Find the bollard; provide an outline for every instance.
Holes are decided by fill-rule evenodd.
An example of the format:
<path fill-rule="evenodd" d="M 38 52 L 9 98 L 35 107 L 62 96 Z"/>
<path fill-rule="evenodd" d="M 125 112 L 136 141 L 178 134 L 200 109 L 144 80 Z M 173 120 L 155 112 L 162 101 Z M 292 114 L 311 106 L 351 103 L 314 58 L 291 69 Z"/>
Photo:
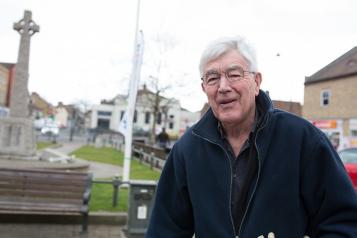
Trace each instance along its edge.
<path fill-rule="evenodd" d="M 117 206 L 118 197 L 118 193 L 119 187 L 121 183 L 120 179 L 119 181 L 119 177 L 120 176 L 116 175 L 115 176 L 113 179 L 113 197 L 112 206 L 115 207 Z"/>
<path fill-rule="evenodd" d="M 159 160 L 156 160 L 155 167 L 155 168 L 159 168 L 157 169 L 161 168 L 159 166 Z"/>
<path fill-rule="evenodd" d="M 140 164 L 142 164 L 144 156 L 144 153 L 143 148 L 140 148 L 139 161 Z"/>
<path fill-rule="evenodd" d="M 152 151 L 150 154 L 150 169 L 153 170 L 154 164 L 154 154 Z"/>

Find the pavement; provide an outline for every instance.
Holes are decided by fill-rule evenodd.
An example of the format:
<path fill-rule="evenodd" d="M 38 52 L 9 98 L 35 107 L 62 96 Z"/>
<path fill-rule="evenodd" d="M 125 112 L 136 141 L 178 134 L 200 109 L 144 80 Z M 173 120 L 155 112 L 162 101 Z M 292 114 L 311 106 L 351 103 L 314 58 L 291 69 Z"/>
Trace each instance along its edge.
<path fill-rule="evenodd" d="M 122 227 L 114 225 L 89 225 L 87 235 L 82 235 L 80 225 L 74 224 L 17 224 L 12 223 L 8 224 L 0 224 L 0 237 L 5 238 L 126 238 L 122 230 Z"/>
<path fill-rule="evenodd" d="M 125 213 L 90 213 L 88 231 L 86 235 L 81 234 L 81 222 L 66 224 L 66 218 L 59 218 L 60 222 L 54 222 L 48 223 L 43 221 L 39 222 L 28 220 L 19 222 L 17 221 L 0 222 L 0 237 L 3 238 L 126 238 L 123 231 L 126 224 L 127 214 Z M 122 174 L 122 168 L 118 166 L 86 161 L 89 163 L 89 171 L 93 173 L 93 178 L 106 178 Z M 75 140 L 71 142 L 67 141 L 62 141 L 60 142 L 62 146 L 54 149 L 58 152 L 67 155 L 85 144 L 85 140 Z M 9 166 L 15 161 L 7 161 L 3 160 L 1 166 L 7 165 Z M 21 161 L 11 165 L 16 167 L 27 166 L 21 164 Z M 35 161 L 25 162 L 26 163 L 38 163 Z M 78 157 L 76 160 L 81 161 Z M 5 216 L 5 220 L 8 220 Z"/>
<path fill-rule="evenodd" d="M 79 158 L 74 158 L 77 160 L 81 162 L 85 162 L 89 163 L 89 168 L 88 172 L 94 173 L 93 174 L 93 178 L 96 179 L 106 178 L 123 175 L 122 174 L 122 168 L 118 166 L 107 164 L 97 162 L 87 161 L 82 160 Z M 61 146 L 57 148 L 54 149 L 59 152 L 67 155 L 81 147 L 86 144 L 85 141 L 81 140 L 75 140 L 71 142 L 61 142 Z"/>

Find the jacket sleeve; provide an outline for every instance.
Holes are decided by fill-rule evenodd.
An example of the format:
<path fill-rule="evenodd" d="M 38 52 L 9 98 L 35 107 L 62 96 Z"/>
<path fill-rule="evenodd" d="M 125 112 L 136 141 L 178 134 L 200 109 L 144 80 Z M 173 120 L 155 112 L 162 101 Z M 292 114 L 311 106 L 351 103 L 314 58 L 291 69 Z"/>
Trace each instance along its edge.
<path fill-rule="evenodd" d="M 337 238 L 357 238 L 357 194 L 345 169 L 338 155 L 326 137 L 321 135 L 320 140 L 314 146 L 309 156 L 305 156 L 302 166 L 301 189 L 302 198 L 309 218 L 309 225 L 307 233 L 310 237 Z"/>
<path fill-rule="evenodd" d="M 193 215 L 192 208 L 186 181 L 186 174 L 183 156 L 179 153 L 176 144 L 171 151 L 167 159 L 158 184 L 155 201 L 149 224 L 148 230 L 145 238 L 192 238 L 194 232 Z"/>

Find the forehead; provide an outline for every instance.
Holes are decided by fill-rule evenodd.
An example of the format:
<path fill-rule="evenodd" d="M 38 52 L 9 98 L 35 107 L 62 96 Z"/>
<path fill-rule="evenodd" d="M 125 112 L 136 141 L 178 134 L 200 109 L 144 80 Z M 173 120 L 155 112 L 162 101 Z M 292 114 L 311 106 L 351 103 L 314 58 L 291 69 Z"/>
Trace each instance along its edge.
<path fill-rule="evenodd" d="M 232 51 L 227 52 L 215 59 L 208 62 L 203 69 L 205 73 L 206 72 L 212 70 L 225 70 L 233 66 L 239 66 L 243 68 L 244 69 L 248 68 L 248 63 L 242 55 L 238 52 L 234 50 L 230 50 Z"/>

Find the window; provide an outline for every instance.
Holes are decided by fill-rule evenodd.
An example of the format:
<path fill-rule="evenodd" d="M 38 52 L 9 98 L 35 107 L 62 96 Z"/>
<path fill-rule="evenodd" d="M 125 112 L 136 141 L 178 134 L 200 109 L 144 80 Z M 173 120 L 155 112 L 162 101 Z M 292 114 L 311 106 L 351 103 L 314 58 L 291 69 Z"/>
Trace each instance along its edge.
<path fill-rule="evenodd" d="M 101 116 L 111 116 L 112 114 L 112 112 L 108 111 L 98 111 L 98 115 Z"/>
<path fill-rule="evenodd" d="M 160 125 L 161 125 L 162 118 L 162 114 L 160 111 L 157 115 L 157 124 Z"/>
<path fill-rule="evenodd" d="M 149 124 L 150 122 L 150 112 L 146 112 L 145 115 L 145 124 Z"/>
<path fill-rule="evenodd" d="M 321 93 L 321 106 L 328 106 L 330 103 L 331 91 L 329 90 L 323 90 Z"/>
<path fill-rule="evenodd" d="M 97 127 L 103 129 L 109 129 L 110 125 L 110 120 L 108 119 L 98 119 L 97 123 Z"/>
<path fill-rule="evenodd" d="M 350 135 L 353 137 L 357 137 L 357 129 L 353 129 L 350 131 Z"/>
<path fill-rule="evenodd" d="M 169 123 L 169 128 L 172 129 L 174 128 L 174 123 L 172 122 Z"/>
<path fill-rule="evenodd" d="M 122 120 L 124 115 L 125 111 L 121 111 L 120 114 L 120 120 Z"/>

